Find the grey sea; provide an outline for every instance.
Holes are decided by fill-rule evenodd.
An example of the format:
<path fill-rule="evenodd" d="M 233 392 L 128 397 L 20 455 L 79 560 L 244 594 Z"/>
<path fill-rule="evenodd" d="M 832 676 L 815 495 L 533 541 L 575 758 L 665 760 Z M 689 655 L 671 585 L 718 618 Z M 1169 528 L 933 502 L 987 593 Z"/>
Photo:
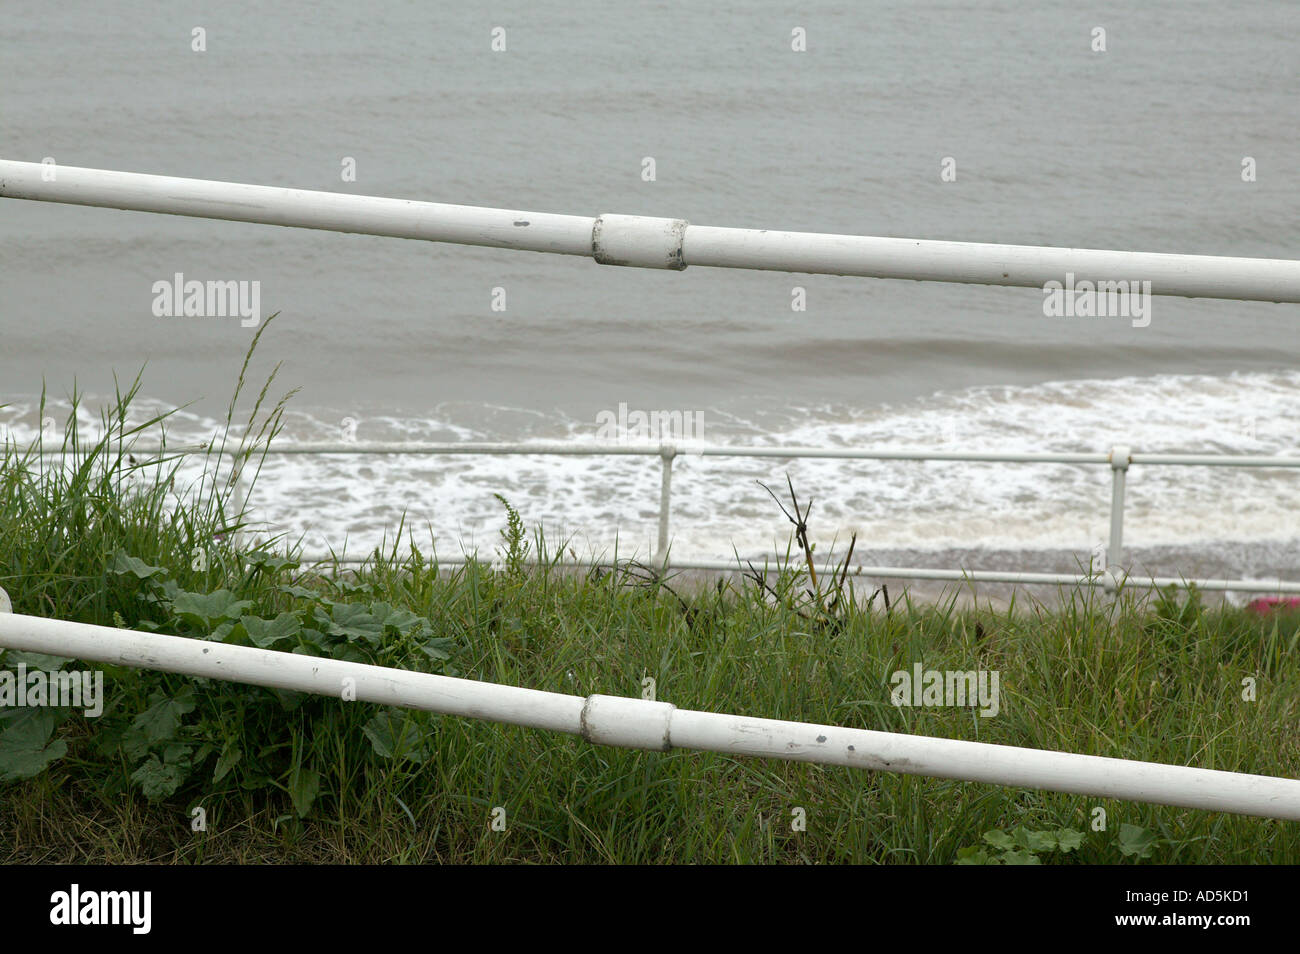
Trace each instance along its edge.
<path fill-rule="evenodd" d="M 1290 0 L 1252 2 L 1036 3 L 561 3 L 326 3 L 306 5 L 63 2 L 0 26 L 0 158 L 341 192 L 587 215 L 614 212 L 681 217 L 698 224 L 990 242 L 1277 258 L 1300 255 L 1300 6 Z M 143 369 L 144 409 L 186 405 L 171 434 L 203 437 L 221 416 L 254 329 L 237 320 L 157 317 L 154 284 L 174 278 L 259 282 L 261 321 L 276 312 L 253 370 L 295 388 L 285 440 L 442 440 L 595 440 L 600 415 L 626 408 L 690 413 L 707 442 L 1102 451 L 1119 442 L 1147 451 L 1300 453 L 1300 305 L 1154 298 L 1148 327 L 1110 318 L 1046 318 L 1041 290 L 691 268 L 679 273 L 601 267 L 585 259 L 0 199 L 0 434 L 27 441 L 40 429 L 39 394 L 47 389 L 55 417 L 74 387 L 98 403 Z M 811 529 L 826 547 L 856 531 L 863 561 L 1069 570 L 1107 535 L 1108 470 L 1065 466 L 693 459 L 679 461 L 674 485 L 674 555 L 706 560 L 784 550 L 789 526 L 758 483 L 791 480 L 816 501 Z M 586 549 L 646 553 L 654 538 L 658 461 L 626 458 L 291 458 L 272 459 L 254 492 L 264 518 L 317 552 L 328 544 L 362 550 L 405 523 L 444 552 L 493 545 L 504 518 L 493 493 L 505 494 L 526 518 Z M 1126 535 L 1138 563 L 1158 574 L 1300 577 L 1300 474 L 1174 468 L 1133 471 Z"/>

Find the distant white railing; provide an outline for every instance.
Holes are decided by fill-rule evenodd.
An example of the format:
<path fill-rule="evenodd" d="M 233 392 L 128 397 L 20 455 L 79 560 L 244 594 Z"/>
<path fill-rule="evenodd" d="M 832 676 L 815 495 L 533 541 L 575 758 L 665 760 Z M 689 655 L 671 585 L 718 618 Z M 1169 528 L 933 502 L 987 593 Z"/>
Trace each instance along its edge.
<path fill-rule="evenodd" d="M 933 737 L 680 709 L 668 702 L 595 694 L 584 697 L 189 638 L 0 612 L 0 647 L 340 698 L 347 685 L 352 699 L 577 735 L 592 744 L 661 752 L 690 749 L 1045 790 L 1295 821 L 1300 820 L 1300 780 Z"/>
<path fill-rule="evenodd" d="M 614 214 L 583 216 L 476 207 L 143 174 L 0 159 L 0 197 L 590 257 L 600 264 L 678 270 L 691 265 L 1042 288 L 1070 276 L 1075 283 L 1150 281 L 1150 294 L 1300 303 L 1300 261 L 959 242 L 699 226 L 682 219 Z M 1119 583 L 1125 477 L 1130 464 L 1295 467 L 1300 459 L 1287 457 L 1133 454 L 1119 447 L 1110 454 L 976 454 L 936 451 L 705 447 L 689 449 L 705 456 L 802 457 L 1110 464 L 1113 476 L 1107 567 L 1087 576 L 912 568 L 852 567 L 853 575 L 1030 583 L 1070 583 L 1114 589 Z M 663 463 L 656 561 L 667 562 L 673 445 L 638 447 L 521 444 L 317 445 L 275 448 L 271 453 L 586 454 L 659 455 Z M 1127 576 L 1123 582 L 1141 587 L 1195 583 L 1205 589 L 1300 593 L 1300 583 L 1235 580 L 1186 580 Z M 687 569 L 732 569 L 734 563 L 681 561 L 670 565 Z"/>
<path fill-rule="evenodd" d="M 673 463 L 677 456 L 749 458 L 932 461 L 1108 466 L 1111 472 L 1109 539 L 1104 566 L 1090 567 L 1090 574 L 1072 574 L 853 565 L 846 572 L 853 577 L 1089 586 L 1112 591 L 1121 585 L 1143 588 L 1185 587 L 1193 584 L 1203 590 L 1272 593 L 1300 593 L 1300 581 L 1131 576 L 1123 565 L 1124 513 L 1128 472 L 1131 466 L 1193 466 L 1247 468 L 1300 468 L 1300 456 L 1158 453 L 1137 453 L 1120 444 L 1107 453 L 1023 452 L 980 452 L 909 448 L 865 449 L 793 446 L 738 446 L 664 442 L 657 444 L 590 444 L 561 442 L 471 443 L 408 443 L 312 442 L 273 445 L 264 452 L 268 455 L 421 455 L 636 456 L 661 458 L 661 471 L 655 564 L 666 569 L 720 571 L 734 571 L 744 566 L 734 561 L 672 560 L 670 553 L 670 528 Z M 211 450 L 205 445 L 167 446 L 138 444 L 128 450 L 143 460 L 162 456 L 216 453 L 232 457 L 240 452 L 234 447 Z M 336 557 L 317 554 L 305 558 L 312 563 L 332 563 Z M 465 562 L 469 557 L 438 558 L 441 564 L 453 565 Z M 367 562 L 366 558 L 342 556 L 337 562 L 355 564 Z M 556 564 L 589 566 L 591 561 L 556 560 Z M 67 452 L 57 448 L 43 448 L 44 456 L 60 456 Z M 757 556 L 753 561 L 761 566 L 767 558 Z M 875 549 L 889 544 L 876 540 Z"/>

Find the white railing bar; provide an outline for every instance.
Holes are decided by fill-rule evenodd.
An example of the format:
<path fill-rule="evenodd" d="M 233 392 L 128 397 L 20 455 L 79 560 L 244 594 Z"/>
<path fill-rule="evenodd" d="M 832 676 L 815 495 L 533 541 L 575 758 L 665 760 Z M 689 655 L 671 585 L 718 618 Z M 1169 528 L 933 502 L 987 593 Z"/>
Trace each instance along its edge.
<path fill-rule="evenodd" d="M 1127 575 L 1116 566 L 1104 573 L 1082 574 L 852 565 L 847 576 L 889 579 L 910 579 L 959 582 L 1083 586 L 1113 591 L 1120 587 L 1143 589 L 1184 588 L 1194 586 L 1202 590 L 1300 594 L 1300 582 L 1213 578 L 1160 577 Z M 668 571 L 693 570 L 716 572 L 745 572 L 751 562 L 755 569 L 767 575 L 779 572 L 782 566 L 770 555 L 743 562 L 711 560 L 665 560 L 657 553 L 641 563 Z M 348 556 L 344 553 L 337 556 L 326 554 L 301 555 L 297 558 L 302 566 L 340 565 L 361 566 L 373 563 L 373 556 Z M 629 559 L 603 559 L 577 560 L 556 558 L 544 564 L 566 569 L 590 569 L 594 567 L 614 567 L 635 561 Z M 493 559 L 459 555 L 446 557 L 433 554 L 426 557 L 428 564 L 451 567 L 464 566 L 472 560 L 488 565 Z M 828 573 L 834 565 L 827 563 L 820 571 Z M 541 566 L 541 561 L 530 559 L 528 565 Z"/>
<path fill-rule="evenodd" d="M 1061 574 L 894 568 L 873 568 L 870 575 L 939 580 L 970 580 L 981 582 L 1100 585 L 1113 592 L 1123 572 L 1123 527 L 1127 472 L 1131 464 L 1258 467 L 1300 467 L 1300 457 L 1245 455 L 1133 454 L 1126 445 L 1117 445 L 1107 454 L 1070 453 L 997 454 L 925 449 L 856 449 L 789 447 L 783 448 L 704 445 L 689 452 L 711 456 L 796 458 L 807 456 L 843 459 L 882 459 L 1073 464 L 1108 464 L 1112 471 L 1112 492 L 1109 511 L 1108 572 L 1094 579 Z M 687 452 L 676 443 L 588 445 L 561 442 L 539 443 L 343 443 L 284 444 L 264 450 L 268 454 L 450 454 L 592 455 L 611 454 L 661 457 L 662 469 L 654 562 L 667 568 L 723 570 L 735 567 L 717 562 L 694 565 L 668 562 L 673 458 Z M 1245 592 L 1300 592 L 1299 584 L 1279 581 L 1278 586 L 1239 579 L 1187 580 L 1167 577 L 1128 578 L 1134 587 L 1196 586 L 1209 590 L 1237 590 Z M 234 456 L 242 453 L 236 444 L 212 448 L 202 445 L 164 447 L 160 445 L 132 446 L 124 452 L 146 456 L 214 453 Z M 41 457 L 65 456 L 74 452 L 63 448 L 40 448 Z M 368 558 L 344 558 L 336 561 L 351 566 L 366 563 Z M 331 563 L 333 558 L 319 558 L 310 562 Z M 582 561 L 557 565 L 590 566 Z"/>
<path fill-rule="evenodd" d="M 567 733 L 598 745 L 664 752 L 677 748 L 850 767 L 1289 820 L 1300 820 L 1300 780 L 932 737 L 681 709 L 665 702 L 597 694 L 583 697 L 208 641 L 7 613 L 0 615 L 0 646 L 114 665 L 167 672 L 340 698 L 349 686 L 356 700 Z"/>
<path fill-rule="evenodd" d="M 689 265 L 1041 288 L 1051 281 L 1095 281 L 1149 282 L 1152 294 L 1300 303 L 1300 261 L 961 242 L 699 226 L 682 219 L 612 214 L 580 216 L 454 205 L 14 161 L 0 159 L 0 197 L 53 202 L 530 251 L 589 256 L 601 264 L 680 270 Z"/>
<path fill-rule="evenodd" d="M 591 255 L 594 218 L 414 201 L 92 169 L 0 160 L 0 197 L 33 200 L 412 239 L 585 256 Z"/>
<path fill-rule="evenodd" d="M 1293 467 L 1300 466 L 1300 456 L 1238 455 L 1230 454 L 1216 455 L 1194 454 L 1152 453 L 1131 453 L 1130 463 L 1134 464 L 1188 466 L 1263 467 Z"/>
<path fill-rule="evenodd" d="M 287 455 L 428 455 L 645 456 L 703 456 L 707 457 L 991 462 L 989 463 L 1111 464 L 1111 454 L 1098 452 L 1008 452 L 952 451 L 929 448 L 839 448 L 794 446 L 655 444 L 588 444 L 559 442 L 517 443 L 490 442 L 406 443 L 354 443 L 306 442 L 298 444 L 288 443 L 245 453 L 252 457 Z M 1246 467 L 1300 467 L 1300 456 L 1275 455 L 1131 453 L 1131 464 Z M 230 457 L 241 453 L 236 443 L 222 448 L 210 448 L 204 445 L 130 445 L 122 452 L 140 456 L 219 453 Z M 69 456 L 73 450 L 48 445 L 40 450 L 41 456 Z"/>

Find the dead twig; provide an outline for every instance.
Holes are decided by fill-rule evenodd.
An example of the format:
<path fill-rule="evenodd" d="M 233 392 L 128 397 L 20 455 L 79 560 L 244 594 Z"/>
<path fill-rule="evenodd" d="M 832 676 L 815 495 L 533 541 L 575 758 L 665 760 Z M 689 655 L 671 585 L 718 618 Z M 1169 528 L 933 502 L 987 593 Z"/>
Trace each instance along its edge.
<path fill-rule="evenodd" d="M 678 602 L 689 627 L 693 628 L 694 622 L 697 616 L 697 610 L 689 605 L 672 587 L 668 585 L 659 569 L 634 561 L 629 561 L 621 567 L 625 576 L 631 577 L 635 581 L 633 585 L 646 587 L 654 589 L 662 588 L 672 595 Z M 642 575 L 638 575 L 634 570 L 640 571 Z"/>
<path fill-rule="evenodd" d="M 843 590 L 856 542 L 856 532 L 854 532 L 851 537 L 850 545 L 841 568 L 838 580 L 835 587 L 835 596 L 830 605 L 830 609 L 834 610 L 842 603 Z M 852 599 L 852 595 L 850 592 L 850 603 Z"/>
<path fill-rule="evenodd" d="M 761 592 L 769 593 L 778 605 L 787 605 L 778 592 L 767 582 L 764 574 L 756 569 L 751 561 L 746 561 L 749 571 L 746 576 L 757 583 Z M 811 621 L 812 617 L 797 607 L 789 607 L 803 619 Z"/>
<path fill-rule="evenodd" d="M 811 511 L 813 500 L 810 498 L 805 508 L 801 509 L 790 478 L 787 473 L 787 482 L 794 511 L 792 516 L 772 490 L 760 481 L 759 483 L 772 497 L 795 529 L 796 542 L 804 553 L 808 568 L 810 581 L 813 589 L 809 593 L 819 611 L 822 611 L 821 594 L 813 558 L 813 548 L 808 539 L 807 530 L 807 519 Z"/>

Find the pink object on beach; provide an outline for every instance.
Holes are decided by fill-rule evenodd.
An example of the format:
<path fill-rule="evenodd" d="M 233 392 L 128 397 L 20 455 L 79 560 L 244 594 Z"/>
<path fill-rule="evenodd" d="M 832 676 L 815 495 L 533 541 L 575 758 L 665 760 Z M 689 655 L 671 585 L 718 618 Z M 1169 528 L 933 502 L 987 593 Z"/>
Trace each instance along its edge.
<path fill-rule="evenodd" d="M 1283 598 L 1279 597 L 1265 597 L 1253 600 L 1246 606 L 1247 610 L 1263 615 L 1279 609 L 1300 608 L 1300 597 Z"/>

